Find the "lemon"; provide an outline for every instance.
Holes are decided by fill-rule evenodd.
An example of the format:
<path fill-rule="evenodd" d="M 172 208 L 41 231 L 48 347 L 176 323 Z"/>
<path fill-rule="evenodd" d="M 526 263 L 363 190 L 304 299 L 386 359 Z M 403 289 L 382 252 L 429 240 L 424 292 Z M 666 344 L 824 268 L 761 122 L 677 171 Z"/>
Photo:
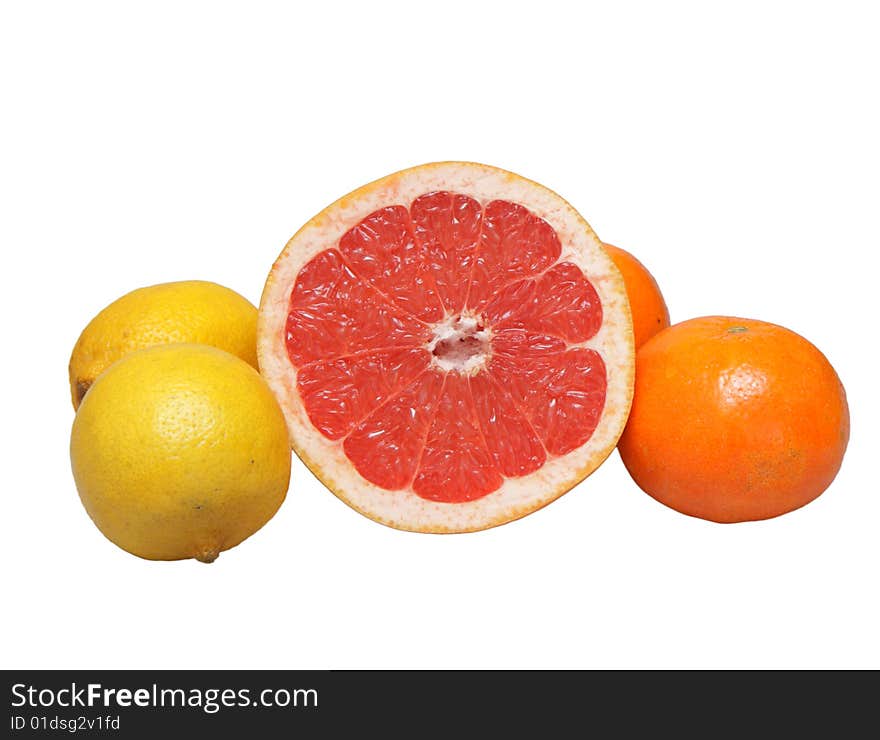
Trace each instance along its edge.
<path fill-rule="evenodd" d="M 94 317 L 81 334 L 73 350 L 69 366 L 69 375 L 73 405 L 77 408 L 88 390 L 100 373 L 127 353 L 153 345 L 181 342 L 204 343 L 230 352 L 257 368 L 256 333 L 257 309 L 237 292 L 212 282 L 200 281 L 181 281 L 155 285 L 134 290 L 113 302 Z"/>
<path fill-rule="evenodd" d="M 101 532 L 122 549 L 144 558 L 156 560 L 197 559 L 208 563 L 261 528 L 276 512 L 285 498 L 290 476 L 290 445 L 284 417 L 271 391 L 256 370 L 233 355 L 207 345 L 175 344 L 147 348 L 124 356 L 99 377 L 84 398 L 73 423 L 70 451 L 74 478 L 82 503 Z"/>

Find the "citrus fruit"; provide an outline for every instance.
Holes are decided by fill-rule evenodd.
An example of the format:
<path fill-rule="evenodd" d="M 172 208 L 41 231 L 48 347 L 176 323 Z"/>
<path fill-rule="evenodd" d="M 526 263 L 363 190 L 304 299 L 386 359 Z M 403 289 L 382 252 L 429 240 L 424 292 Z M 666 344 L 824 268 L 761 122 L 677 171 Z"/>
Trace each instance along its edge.
<path fill-rule="evenodd" d="M 657 333 L 670 325 L 669 311 L 656 280 L 643 264 L 630 253 L 618 247 L 604 243 L 604 248 L 622 274 L 630 303 L 636 350 Z"/>
<path fill-rule="evenodd" d="M 125 355 L 100 376 L 82 402 L 74 420 L 70 448 L 73 473 L 82 502 L 91 518 L 108 539 L 132 554 L 155 560 L 198 559 L 208 563 L 258 530 L 273 516 L 285 498 L 290 475 L 290 448 L 284 418 L 272 393 L 256 370 L 233 355 L 207 345 L 175 344 L 152 347 Z"/>
<path fill-rule="evenodd" d="M 631 323 L 623 280 L 587 223 L 570 205 L 548 189 L 511 173 L 483 165 L 451 162 L 420 166 L 385 177 L 342 198 L 312 219 L 290 240 L 271 270 L 262 298 L 258 328 L 258 354 L 261 370 L 280 400 L 297 453 L 322 482 L 353 508 L 380 522 L 402 529 L 430 532 L 474 531 L 510 521 L 551 502 L 593 471 L 614 448 L 629 410 L 634 362 Z"/>
<path fill-rule="evenodd" d="M 81 334 L 73 350 L 69 365 L 69 375 L 73 404 L 76 409 L 91 385 L 100 373 L 125 354 L 148 346 L 179 342 L 203 343 L 218 347 L 236 355 L 256 368 L 256 332 L 257 310 L 251 303 L 234 291 L 215 283 L 203 281 L 181 281 L 155 285 L 134 290 L 113 302 L 95 316 Z"/>
<path fill-rule="evenodd" d="M 683 513 L 718 522 L 735 522 L 770 518 L 803 506 L 821 494 L 830 484 L 841 465 L 849 434 L 849 414 L 844 388 L 825 356 L 806 339 L 783 327 L 756 320 L 718 316 L 691 319 L 662 331 L 638 350 L 633 408 L 619 446 L 621 458 L 637 484 L 655 499 Z"/>

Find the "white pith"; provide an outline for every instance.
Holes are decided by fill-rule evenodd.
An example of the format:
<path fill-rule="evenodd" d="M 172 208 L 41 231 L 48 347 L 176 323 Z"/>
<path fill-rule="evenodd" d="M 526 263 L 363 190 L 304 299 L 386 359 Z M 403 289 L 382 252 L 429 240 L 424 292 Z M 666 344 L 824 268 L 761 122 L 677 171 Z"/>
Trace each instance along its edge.
<path fill-rule="evenodd" d="M 431 363 L 437 370 L 446 372 L 453 371 L 468 375 L 475 374 L 486 367 L 491 356 L 491 330 L 486 327 L 480 327 L 479 317 L 464 311 L 460 316 L 448 315 L 441 321 L 432 326 L 433 338 L 426 344 L 426 349 L 431 355 Z M 443 342 L 454 342 L 471 337 L 481 344 L 480 350 L 466 357 L 446 356 L 439 356 L 435 353 Z"/>
<path fill-rule="evenodd" d="M 516 519 L 551 502 L 592 472 L 612 452 L 626 421 L 631 399 L 633 379 L 633 340 L 629 307 L 622 278 L 591 228 L 566 201 L 542 186 L 502 170 L 478 164 L 450 162 L 414 168 L 386 177 L 341 199 L 310 221 L 290 240 L 273 267 L 262 295 L 258 333 L 258 353 L 260 368 L 284 410 L 295 451 L 311 469 L 341 500 L 373 519 L 401 529 L 437 532 L 458 532 L 478 530 Z M 336 247 L 341 236 L 372 212 L 391 203 L 408 207 L 419 195 L 443 189 L 468 195 L 484 204 L 499 198 L 523 205 L 554 228 L 563 247 L 559 260 L 578 265 L 599 294 L 604 320 L 598 333 L 582 345 L 595 349 L 602 357 L 608 373 L 605 404 L 596 430 L 585 444 L 565 455 L 549 459 L 540 469 L 523 477 L 506 479 L 499 489 L 478 500 L 461 503 L 441 503 L 420 498 L 410 489 L 388 491 L 363 479 L 343 452 L 342 440 L 330 441 L 311 424 L 297 391 L 296 372 L 287 355 L 285 332 L 291 289 L 301 268 L 321 251 Z"/>

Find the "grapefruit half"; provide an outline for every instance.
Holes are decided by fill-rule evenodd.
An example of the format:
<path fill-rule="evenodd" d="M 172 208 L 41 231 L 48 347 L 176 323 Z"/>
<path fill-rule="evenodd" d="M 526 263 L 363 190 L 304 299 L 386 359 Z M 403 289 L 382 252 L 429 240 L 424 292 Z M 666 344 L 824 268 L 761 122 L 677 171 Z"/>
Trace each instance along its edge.
<path fill-rule="evenodd" d="M 360 188 L 320 212 L 291 239 L 271 269 L 262 297 L 258 325 L 258 357 L 261 370 L 284 410 L 295 451 L 316 476 L 345 503 L 374 520 L 399 529 L 426 532 L 460 532 L 480 530 L 517 519 L 553 501 L 595 470 L 614 448 L 626 421 L 632 397 L 634 362 L 632 325 L 623 279 L 587 222 L 563 199 L 541 185 L 500 169 L 474 163 L 444 162 L 403 170 Z"/>

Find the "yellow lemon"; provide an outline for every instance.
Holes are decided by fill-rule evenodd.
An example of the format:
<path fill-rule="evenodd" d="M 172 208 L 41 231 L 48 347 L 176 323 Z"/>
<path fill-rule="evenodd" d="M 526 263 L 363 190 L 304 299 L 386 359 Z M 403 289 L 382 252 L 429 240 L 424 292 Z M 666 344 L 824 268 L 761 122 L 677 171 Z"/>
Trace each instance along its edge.
<path fill-rule="evenodd" d="M 169 560 L 192 558 L 211 563 L 221 551 L 234 547 L 262 527 L 276 512 L 285 498 L 290 476 L 290 445 L 284 417 L 273 395 L 257 371 L 233 355 L 207 345 L 175 344 L 146 348 L 123 357 L 101 375 L 84 398 L 73 423 L 70 453 L 75 482 L 86 511 L 103 534 L 122 549 L 146 559 Z"/>
<path fill-rule="evenodd" d="M 257 310 L 252 304 L 236 292 L 212 282 L 200 281 L 181 281 L 155 285 L 134 290 L 113 302 L 94 317 L 79 337 L 70 359 L 69 374 L 73 404 L 76 409 L 93 382 L 106 368 L 129 352 L 160 344 L 187 342 L 207 344 L 230 352 L 256 368 L 256 332 Z"/>

